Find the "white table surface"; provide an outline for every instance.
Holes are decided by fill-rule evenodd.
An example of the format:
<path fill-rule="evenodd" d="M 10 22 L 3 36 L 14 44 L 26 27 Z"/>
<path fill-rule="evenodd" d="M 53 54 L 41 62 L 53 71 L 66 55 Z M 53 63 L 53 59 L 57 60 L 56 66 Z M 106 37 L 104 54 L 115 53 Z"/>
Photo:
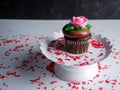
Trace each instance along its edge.
<path fill-rule="evenodd" d="M 119 30 L 120 26 L 120 20 L 89 20 L 89 22 L 87 22 L 93 26 L 91 30 L 97 34 L 101 34 L 104 37 L 108 38 L 113 46 L 112 51 L 108 58 L 104 59 L 104 61 L 100 62 L 101 68 L 100 72 L 97 75 L 97 76 L 87 81 L 81 81 L 76 83 L 68 82 L 63 81 L 57 78 L 53 73 L 46 69 L 46 67 L 52 62 L 47 59 L 42 59 L 40 53 L 41 53 L 39 49 L 39 43 L 43 37 L 50 33 L 54 31 L 62 30 L 62 28 L 67 22 L 68 24 L 68 20 L 9 20 L 1 19 L 0 22 L 0 90 L 119 90 L 120 88 L 120 34 Z M 53 66 L 50 67 L 53 68 Z"/>

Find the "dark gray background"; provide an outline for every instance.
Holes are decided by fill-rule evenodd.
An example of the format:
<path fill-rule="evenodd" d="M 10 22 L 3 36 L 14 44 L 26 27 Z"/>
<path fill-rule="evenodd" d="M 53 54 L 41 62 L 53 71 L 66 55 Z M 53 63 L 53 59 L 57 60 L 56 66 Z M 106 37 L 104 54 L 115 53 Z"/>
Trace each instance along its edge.
<path fill-rule="evenodd" d="M 6 18 L 4 19 L 69 19 L 73 16 L 78 16 L 83 15 L 89 18 L 90 19 L 120 19 L 120 0 L 0 0 L 0 18 L 2 19 Z"/>

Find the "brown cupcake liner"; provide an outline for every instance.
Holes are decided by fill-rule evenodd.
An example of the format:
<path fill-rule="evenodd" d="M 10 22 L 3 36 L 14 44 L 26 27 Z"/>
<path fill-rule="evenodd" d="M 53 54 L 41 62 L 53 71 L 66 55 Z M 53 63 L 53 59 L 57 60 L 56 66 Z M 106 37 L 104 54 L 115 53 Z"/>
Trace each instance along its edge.
<path fill-rule="evenodd" d="M 80 39 L 76 38 L 75 40 L 75 38 L 73 39 L 66 37 L 65 38 L 65 47 L 67 52 L 74 54 L 81 54 L 87 52 L 89 45 L 89 41 L 91 37 L 91 35 L 85 37 L 83 37 L 81 41 L 81 37 Z M 87 38 L 87 39 L 86 40 L 86 38 Z"/>

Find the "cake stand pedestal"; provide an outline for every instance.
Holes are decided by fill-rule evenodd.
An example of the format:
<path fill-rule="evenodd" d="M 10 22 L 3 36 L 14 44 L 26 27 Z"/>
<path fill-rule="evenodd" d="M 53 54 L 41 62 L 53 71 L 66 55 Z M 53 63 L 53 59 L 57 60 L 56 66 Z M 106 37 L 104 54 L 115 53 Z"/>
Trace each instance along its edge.
<path fill-rule="evenodd" d="M 54 70 L 55 73 L 57 77 L 65 81 L 78 81 L 89 80 L 96 76 L 96 75 L 98 72 L 98 66 L 99 65 L 95 64 L 88 66 L 81 67 L 67 66 L 55 63 Z"/>

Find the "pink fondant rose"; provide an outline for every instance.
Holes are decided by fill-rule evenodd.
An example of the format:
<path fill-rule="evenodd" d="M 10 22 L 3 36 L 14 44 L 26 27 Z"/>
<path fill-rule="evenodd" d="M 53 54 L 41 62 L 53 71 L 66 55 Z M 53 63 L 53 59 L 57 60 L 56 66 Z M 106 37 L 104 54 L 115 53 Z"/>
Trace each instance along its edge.
<path fill-rule="evenodd" d="M 78 16 L 80 17 L 73 17 L 73 18 L 70 22 L 70 24 L 72 24 L 76 26 L 85 27 L 87 23 L 88 19 L 87 18 L 83 16 Z"/>

